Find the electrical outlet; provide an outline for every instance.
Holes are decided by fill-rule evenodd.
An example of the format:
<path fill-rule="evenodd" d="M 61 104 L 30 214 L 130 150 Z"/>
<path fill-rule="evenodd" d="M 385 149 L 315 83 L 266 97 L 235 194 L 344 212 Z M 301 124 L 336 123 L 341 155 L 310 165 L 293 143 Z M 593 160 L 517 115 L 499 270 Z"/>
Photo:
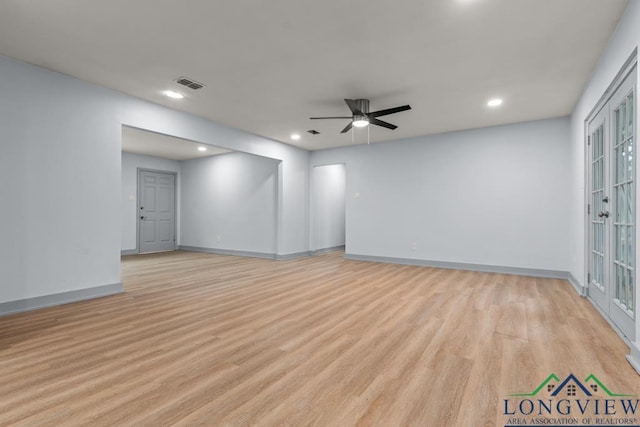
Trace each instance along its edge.
<path fill-rule="evenodd" d="M 216 242 L 219 243 L 221 242 L 221 237 L 222 236 L 218 235 L 216 237 Z"/>
<path fill-rule="evenodd" d="M 416 251 L 417 249 L 417 243 L 413 242 L 415 243 L 411 243 L 410 245 L 410 249 L 413 251 Z"/>

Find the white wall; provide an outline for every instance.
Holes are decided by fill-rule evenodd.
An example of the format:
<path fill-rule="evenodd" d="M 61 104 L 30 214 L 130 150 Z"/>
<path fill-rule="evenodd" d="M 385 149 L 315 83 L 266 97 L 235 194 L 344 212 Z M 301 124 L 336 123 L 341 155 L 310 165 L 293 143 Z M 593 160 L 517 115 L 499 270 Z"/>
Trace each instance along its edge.
<path fill-rule="evenodd" d="M 282 172 L 279 178 L 278 220 L 281 226 L 278 242 L 279 255 L 308 250 L 307 225 L 308 152 L 218 124 L 203 118 L 176 111 L 66 76 L 4 57 L 0 57 L 0 178 L 4 184 L 0 194 L 7 203 L 3 204 L 0 233 L 6 241 L 0 250 L 0 303 L 113 284 L 120 282 L 121 218 L 121 128 L 123 124 L 235 150 L 244 151 L 280 160 Z"/>
<path fill-rule="evenodd" d="M 437 135 L 390 142 L 313 152 L 310 161 L 312 165 L 346 162 L 347 178 L 346 223 L 346 250 L 348 254 L 566 271 L 568 266 L 568 206 L 569 118 L 561 118 Z M 416 243 L 416 251 L 411 250 L 410 243 Z"/>
<path fill-rule="evenodd" d="M 569 232 L 570 246 L 569 250 L 570 256 L 569 271 L 582 286 L 586 286 L 586 265 L 585 254 L 587 242 L 585 227 L 587 219 L 585 213 L 586 208 L 585 193 L 585 134 L 584 123 L 590 112 L 612 82 L 628 58 L 640 43 L 640 0 L 631 0 L 625 13 L 618 25 L 597 65 L 574 110 L 571 119 L 570 186 L 570 225 Z M 632 344 L 630 361 L 640 373 L 640 323 L 640 316 L 636 315 L 636 341 Z M 640 292 L 636 292 L 636 313 L 640 308 Z M 636 248 L 640 248 L 640 233 L 636 233 Z M 636 123 L 640 123 L 640 115 L 636 107 Z M 640 256 L 636 250 L 636 266 L 640 261 Z M 636 201 L 640 197 L 636 185 Z M 636 209 L 636 224 L 638 224 L 638 210 Z M 636 96 L 640 93 L 636 87 Z M 639 134 L 636 128 L 636 139 Z"/>
<path fill-rule="evenodd" d="M 0 131 L 0 169 L 3 203 L 0 233 L 7 240 L 0 251 L 0 302 L 9 301 L 120 282 L 120 221 L 119 208 L 120 186 L 120 130 L 112 106 L 117 94 L 45 70 L 0 57 Z"/>
<path fill-rule="evenodd" d="M 122 152 L 121 213 L 121 230 L 122 234 L 121 245 L 121 250 L 126 251 L 136 251 L 138 242 L 137 239 L 137 219 L 139 214 L 137 206 L 137 194 L 138 186 L 137 180 L 138 168 L 158 171 L 173 172 L 177 174 L 176 181 L 176 225 L 177 233 L 176 240 L 178 245 L 180 241 L 180 162 L 161 158 L 130 153 Z"/>
<path fill-rule="evenodd" d="M 346 173 L 344 164 L 315 166 L 311 172 L 312 192 L 311 197 L 313 206 L 311 214 L 313 250 L 332 248 L 345 245 L 345 207 Z"/>
<path fill-rule="evenodd" d="M 276 254 L 276 209 L 278 176 L 278 162 L 272 159 L 241 153 L 231 153 L 182 162 L 182 183 L 181 188 L 182 200 L 181 245 L 203 248 L 272 254 Z"/>
<path fill-rule="evenodd" d="M 590 112 L 611 83 L 627 59 L 640 42 L 640 1 L 632 0 L 612 37 L 580 99 L 577 104 L 571 117 L 571 152 L 570 175 L 571 180 L 570 201 L 571 224 L 570 229 L 570 272 L 583 286 L 586 282 L 585 277 L 586 268 L 585 263 L 585 211 L 586 207 L 585 196 L 585 144 L 584 123 Z"/>

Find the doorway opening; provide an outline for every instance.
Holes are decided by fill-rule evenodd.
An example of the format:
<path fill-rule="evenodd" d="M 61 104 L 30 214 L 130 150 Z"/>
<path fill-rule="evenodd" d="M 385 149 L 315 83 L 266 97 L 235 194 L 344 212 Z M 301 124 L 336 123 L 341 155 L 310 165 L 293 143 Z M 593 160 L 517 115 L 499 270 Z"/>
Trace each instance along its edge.
<path fill-rule="evenodd" d="M 346 164 L 333 164 L 313 167 L 311 180 L 312 186 L 312 207 L 311 250 L 315 253 L 325 252 L 335 250 L 344 250 L 346 243 L 346 208 L 345 204 L 346 184 Z"/>

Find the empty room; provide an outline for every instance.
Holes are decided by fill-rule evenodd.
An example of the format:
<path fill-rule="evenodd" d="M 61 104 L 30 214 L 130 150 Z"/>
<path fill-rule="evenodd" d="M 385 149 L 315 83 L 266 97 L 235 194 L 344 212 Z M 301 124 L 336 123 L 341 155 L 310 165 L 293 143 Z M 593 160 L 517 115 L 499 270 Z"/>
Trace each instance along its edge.
<path fill-rule="evenodd" d="M 638 263 L 637 203 L 638 47 L 640 40 L 640 0 L 398 0 L 152 1 L 11 0 L 0 2 L 0 167 L 2 206 L 0 261 L 0 426 L 609 426 L 640 426 L 640 305 L 635 268 Z"/>

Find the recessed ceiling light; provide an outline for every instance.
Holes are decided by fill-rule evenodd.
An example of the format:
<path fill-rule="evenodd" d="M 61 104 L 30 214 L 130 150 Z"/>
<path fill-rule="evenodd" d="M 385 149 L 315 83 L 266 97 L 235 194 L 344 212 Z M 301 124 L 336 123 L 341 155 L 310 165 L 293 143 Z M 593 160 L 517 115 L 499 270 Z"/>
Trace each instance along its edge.
<path fill-rule="evenodd" d="M 198 151 L 203 152 L 207 151 L 207 148 L 203 146 L 199 146 L 198 149 Z"/>
<path fill-rule="evenodd" d="M 487 102 L 487 106 L 491 107 L 495 107 L 500 106 L 503 102 L 503 100 L 498 98 L 494 98 L 496 99 L 492 99 Z"/>
<path fill-rule="evenodd" d="M 175 99 L 180 99 L 184 98 L 184 94 L 183 96 L 181 93 L 170 90 L 168 90 L 163 92 L 165 96 Z"/>
<path fill-rule="evenodd" d="M 290 136 L 292 140 L 299 140 L 301 138 L 300 134 L 294 133 L 295 134 L 291 134 L 291 136 Z"/>

